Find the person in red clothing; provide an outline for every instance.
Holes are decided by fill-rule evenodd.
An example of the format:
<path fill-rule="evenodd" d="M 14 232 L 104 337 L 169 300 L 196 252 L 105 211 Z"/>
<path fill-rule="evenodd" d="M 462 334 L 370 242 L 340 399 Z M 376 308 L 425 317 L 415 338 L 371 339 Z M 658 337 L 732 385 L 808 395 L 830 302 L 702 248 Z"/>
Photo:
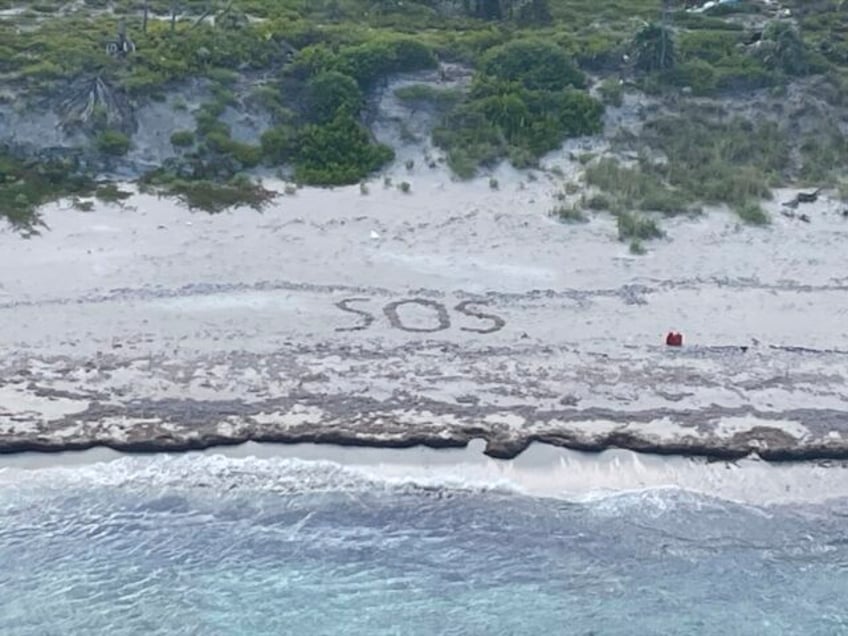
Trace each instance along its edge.
<path fill-rule="evenodd" d="M 682 346 L 682 334 L 674 331 L 669 331 L 666 337 L 666 346 L 674 346 L 678 347 Z"/>

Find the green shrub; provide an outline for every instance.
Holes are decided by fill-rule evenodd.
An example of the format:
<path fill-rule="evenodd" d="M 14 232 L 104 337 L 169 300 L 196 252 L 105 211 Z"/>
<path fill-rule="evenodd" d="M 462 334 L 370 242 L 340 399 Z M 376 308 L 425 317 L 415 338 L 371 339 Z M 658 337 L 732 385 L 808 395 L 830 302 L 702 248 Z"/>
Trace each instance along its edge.
<path fill-rule="evenodd" d="M 170 141 L 173 146 L 181 148 L 189 147 L 193 145 L 195 141 L 195 137 L 194 132 L 187 130 L 181 130 L 173 132 L 170 138 Z"/>
<path fill-rule="evenodd" d="M 47 60 L 25 66 L 20 73 L 25 77 L 36 80 L 49 80 L 59 78 L 64 74 L 63 70 L 59 65 Z"/>
<path fill-rule="evenodd" d="M 643 241 L 660 238 L 664 237 L 664 232 L 661 230 L 653 219 L 639 215 L 625 212 L 618 215 L 617 221 L 619 240 L 624 241 L 632 239 L 637 239 Z"/>
<path fill-rule="evenodd" d="M 475 152 L 474 157 L 462 148 L 456 148 L 449 151 L 447 158 L 447 165 L 455 175 L 461 179 L 466 180 L 473 178 L 477 171 L 478 165 L 480 161 L 477 157 L 487 155 L 486 151 Z"/>
<path fill-rule="evenodd" d="M 241 207 L 246 206 L 258 210 L 262 209 L 276 197 L 275 193 L 264 188 L 261 184 L 255 183 L 245 178 L 236 177 L 225 183 L 218 183 L 204 180 L 190 181 L 175 179 L 168 179 L 156 184 L 165 194 L 175 196 L 191 209 L 198 209 L 211 213 L 218 213 L 234 207 Z"/>
<path fill-rule="evenodd" d="M 808 55 L 805 45 L 796 27 L 791 22 L 780 20 L 775 20 L 768 23 L 763 32 L 761 44 L 756 53 L 766 66 L 772 69 L 781 71 L 789 75 L 802 75 L 808 72 L 809 68 Z"/>
<path fill-rule="evenodd" d="M 647 211 L 659 212 L 669 216 L 686 213 L 692 211 L 692 202 L 690 196 L 678 190 L 660 186 L 656 188 L 652 188 L 645 193 L 638 204 L 640 210 Z"/>
<path fill-rule="evenodd" d="M 331 121 L 340 111 L 353 117 L 358 117 L 363 101 L 363 96 L 356 82 L 353 78 L 336 71 L 326 71 L 317 75 L 310 80 L 308 86 L 309 116 L 314 122 L 321 123 Z"/>
<path fill-rule="evenodd" d="M 589 221 L 582 211 L 577 205 L 567 206 L 563 205 L 555 208 L 551 211 L 551 215 L 563 222 L 568 223 L 585 223 Z"/>
<path fill-rule="evenodd" d="M 681 58 L 692 61 L 696 60 L 710 64 L 717 64 L 726 58 L 737 54 L 737 47 L 742 41 L 741 34 L 733 32 L 709 30 L 696 30 L 682 33 L 680 37 L 680 54 Z"/>
<path fill-rule="evenodd" d="M 132 196 L 132 193 L 127 191 L 122 190 L 115 184 L 110 183 L 98 187 L 94 193 L 94 196 L 100 201 L 108 203 L 113 203 L 125 200 Z"/>
<path fill-rule="evenodd" d="M 227 68 L 222 68 L 215 67 L 207 69 L 205 73 L 207 78 L 221 85 L 230 86 L 236 83 L 240 76 L 238 72 Z"/>
<path fill-rule="evenodd" d="M 690 87 L 695 95 L 707 95 L 713 93 L 718 88 L 719 82 L 718 74 L 715 68 L 708 62 L 696 59 L 694 60 L 688 60 L 679 64 L 669 76 L 676 85 L 683 87 Z"/>
<path fill-rule="evenodd" d="M 715 66 L 717 89 L 726 91 L 753 90 L 767 87 L 776 83 L 779 78 L 776 74 L 770 71 L 758 60 L 752 56 L 746 55 L 737 55 L 726 59 L 719 65 Z"/>
<path fill-rule="evenodd" d="M 523 38 L 494 47 L 484 55 L 467 96 L 445 114 L 432 133 L 433 142 L 448 152 L 448 166 L 462 178 L 472 177 L 479 165 L 491 166 L 505 157 L 517 168 L 535 167 L 542 155 L 558 148 L 566 138 L 597 133 L 602 129 L 603 105 L 583 90 L 574 87 L 585 87 L 585 77 L 573 64 L 566 50 L 552 42 L 535 38 Z"/>
<path fill-rule="evenodd" d="M 265 85 L 261 85 L 252 89 L 250 95 L 250 100 L 262 106 L 262 107 L 276 115 L 280 114 L 280 111 L 284 109 L 281 91 L 278 86 Z"/>
<path fill-rule="evenodd" d="M 129 151 L 131 144 L 129 137 L 120 131 L 114 130 L 104 130 L 96 139 L 96 146 L 99 151 L 105 154 L 115 156 L 120 156 L 124 155 Z"/>
<path fill-rule="evenodd" d="M 327 71 L 337 71 L 352 77 L 364 88 L 370 87 L 377 81 L 392 73 L 407 72 L 435 68 L 437 64 L 436 59 L 432 51 L 427 45 L 416 39 L 401 36 L 371 38 L 363 43 L 339 48 L 337 54 L 321 46 L 311 47 L 308 51 L 299 53 L 292 72 L 302 74 L 305 69 L 308 76 Z"/>
<path fill-rule="evenodd" d="M 586 201 L 585 205 L 588 209 L 598 211 L 611 211 L 614 207 L 614 202 L 609 196 L 602 193 L 591 195 Z"/>
<path fill-rule="evenodd" d="M 231 89 L 219 84 L 212 84 L 211 89 L 214 100 L 210 105 L 211 110 L 220 116 L 225 110 L 227 106 L 233 106 L 237 104 L 237 99 L 235 94 Z"/>
<path fill-rule="evenodd" d="M 219 120 L 226 107 L 219 103 L 208 103 L 201 106 L 195 114 L 196 128 L 198 134 L 202 136 L 206 136 L 214 132 L 227 136 L 231 134 L 228 126 Z"/>
<path fill-rule="evenodd" d="M 623 167 L 616 160 L 608 157 L 586 167 L 585 178 L 587 185 L 593 186 L 612 196 L 615 200 L 603 199 L 607 203 L 602 209 L 615 210 L 621 208 L 638 209 L 649 211 L 658 211 L 670 214 L 687 211 L 690 201 L 684 194 L 671 189 L 661 181 L 658 175 L 650 171 L 649 166 Z"/>
<path fill-rule="evenodd" d="M 38 207 L 62 196 L 74 195 L 79 196 L 89 196 L 96 186 L 92 179 L 79 175 L 78 166 L 69 160 L 56 160 L 44 162 L 24 162 L 0 152 L 0 218 L 5 218 L 13 228 L 27 235 L 38 234 L 38 227 L 42 224 L 37 211 Z"/>
<path fill-rule="evenodd" d="M 503 81 L 520 83 L 528 90 L 560 91 L 568 87 L 585 88 L 587 79 L 574 65 L 564 49 L 546 40 L 532 38 L 513 41 L 492 49 L 485 55 L 482 66 L 483 74 Z"/>
<path fill-rule="evenodd" d="M 630 241 L 629 248 L 630 253 L 636 255 L 644 255 L 647 251 L 640 239 L 635 238 Z"/>
<path fill-rule="evenodd" d="M 317 185 L 340 185 L 357 183 L 386 163 L 394 158 L 394 152 L 386 146 L 372 144 L 368 132 L 354 119 L 349 115 L 340 112 L 330 123 L 318 125 L 311 124 L 306 126 L 299 132 L 294 155 L 295 177 L 303 183 Z"/>
<path fill-rule="evenodd" d="M 492 165 L 499 159 L 508 156 L 516 167 L 522 168 L 534 165 L 538 157 L 559 147 L 566 138 L 598 132 L 601 128 L 602 105 L 584 92 L 571 89 L 555 92 L 527 90 L 513 84 L 503 84 L 483 80 L 474 87 L 471 98 L 449 113 L 433 131 L 433 142 L 448 151 L 450 162 L 465 171 L 465 164 Z"/>
<path fill-rule="evenodd" d="M 347 70 L 362 86 L 370 86 L 379 79 L 392 73 L 403 72 L 433 68 L 435 64 L 435 60 L 431 52 L 422 44 L 413 40 L 402 41 L 375 41 L 343 49 L 340 53 L 340 68 Z"/>
<path fill-rule="evenodd" d="M 764 211 L 759 203 L 750 199 L 737 205 L 734 208 L 739 217 L 747 224 L 760 226 L 770 224 L 770 219 L 768 214 Z"/>
<path fill-rule="evenodd" d="M 261 136 L 261 148 L 263 156 L 273 165 L 281 165 L 291 160 L 296 150 L 297 136 L 296 130 L 292 126 L 286 125 L 280 125 L 265 131 Z"/>

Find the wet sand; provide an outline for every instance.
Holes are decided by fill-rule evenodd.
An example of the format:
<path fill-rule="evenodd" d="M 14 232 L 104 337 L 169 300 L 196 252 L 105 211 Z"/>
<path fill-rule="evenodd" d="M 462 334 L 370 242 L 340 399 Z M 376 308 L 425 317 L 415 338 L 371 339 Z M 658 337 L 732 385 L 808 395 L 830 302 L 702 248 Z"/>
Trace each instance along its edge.
<path fill-rule="evenodd" d="M 27 241 L 4 229 L 0 235 L 0 447 L 5 452 L 76 449 L 100 445 L 131 451 L 186 450 L 251 440 L 393 446 L 459 447 L 482 438 L 491 457 L 515 457 L 533 440 L 593 452 L 612 447 L 662 453 L 737 458 L 756 453 L 771 460 L 847 457 L 845 380 L 848 363 L 848 285 L 843 248 L 848 228 L 838 203 L 826 199 L 805 207 L 809 225 L 779 215 L 787 190 L 768 204 L 774 220 L 770 228 L 743 228 L 729 212 L 714 209 L 699 218 L 665 221 L 670 238 L 651 244 L 648 256 L 632 256 L 617 240 L 613 218 L 601 213 L 584 225 L 562 225 L 548 216 L 563 178 L 541 173 L 535 182 L 504 167 L 497 172 L 500 188 L 492 191 L 486 178 L 460 184 L 419 162 L 408 172 L 401 156 L 389 176 L 412 183 L 410 195 L 374 179 L 366 196 L 358 188 L 304 189 L 279 199 L 262 214 L 243 208 L 211 217 L 155 195 L 136 195 L 121 206 L 100 206 L 90 213 L 75 211 L 65 201 L 44 210 L 48 231 Z M 672 327 L 685 333 L 684 348 L 665 348 L 663 334 Z M 567 150 L 547 163 L 562 165 Z"/>
<path fill-rule="evenodd" d="M 751 458 L 732 462 L 716 462 L 699 458 L 663 457 L 616 449 L 594 454 L 557 448 L 544 444 L 534 444 L 513 460 L 498 460 L 484 456 L 484 440 L 472 440 L 465 449 L 432 449 L 421 447 L 404 449 L 364 448 L 309 444 L 262 444 L 249 442 L 236 446 L 153 456 L 132 456 L 104 448 L 56 453 L 21 453 L 0 458 L 0 488 L 28 481 L 30 471 L 51 471 L 70 476 L 69 471 L 77 471 L 75 479 L 86 479 L 83 470 L 128 461 L 138 462 L 179 461 L 186 465 L 203 457 L 224 457 L 245 462 L 242 469 L 249 470 L 252 461 L 271 462 L 290 459 L 333 463 L 386 483 L 402 482 L 421 486 L 500 489 L 528 495 L 583 500 L 603 498 L 629 492 L 673 488 L 732 501 L 757 505 L 816 503 L 848 497 L 848 462 L 802 462 L 772 463 Z M 231 469 L 238 469 L 239 464 L 231 464 Z"/>

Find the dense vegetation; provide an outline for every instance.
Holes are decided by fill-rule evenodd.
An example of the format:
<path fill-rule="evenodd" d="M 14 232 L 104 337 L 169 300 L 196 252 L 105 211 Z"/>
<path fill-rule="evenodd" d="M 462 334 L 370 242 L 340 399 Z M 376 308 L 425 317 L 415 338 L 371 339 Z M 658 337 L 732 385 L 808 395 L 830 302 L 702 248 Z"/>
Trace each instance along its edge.
<path fill-rule="evenodd" d="M 601 128 L 602 105 L 585 93 L 586 77 L 574 65 L 565 51 L 555 44 L 539 39 L 521 39 L 494 47 L 482 57 L 479 70 L 468 97 L 449 113 L 433 134 L 434 142 L 448 150 L 448 163 L 460 176 L 471 176 L 478 165 L 490 163 L 507 155 L 516 167 L 531 166 L 538 157 L 558 147 L 566 137 L 598 133 Z"/>
<path fill-rule="evenodd" d="M 848 104 L 848 15 L 837 0 L 792 0 L 787 3 L 799 20 L 780 19 L 760 1 L 745 0 L 700 14 L 684 11 L 682 0 L 663 13 L 664 0 L 468 0 L 460 3 L 435 0 L 87 0 L 75 11 L 59 0 L 39 0 L 12 17 L 0 19 L 0 80 L 9 88 L 0 98 L 21 104 L 18 95 L 38 100 L 79 91 L 85 105 L 92 77 L 100 79 L 115 101 L 96 105 L 80 126 L 91 138 L 90 150 L 106 161 L 119 161 L 133 149 L 132 130 L 119 113 L 144 100 L 165 100 L 174 87 L 200 77 L 211 97 L 194 114 L 194 128 L 175 130 L 169 139 L 177 156 L 146 179 L 194 202 L 208 202 L 221 182 L 221 200 L 263 202 L 263 193 L 238 176 L 256 166 L 286 167 L 297 183 L 324 185 L 358 183 L 393 159 L 393 150 L 376 142 L 365 123 L 368 99 L 392 74 L 436 68 L 440 61 L 460 62 L 475 69 L 469 90 L 406 86 L 397 96 L 410 103 L 426 104 L 438 114 L 432 140 L 446 152 L 449 166 L 462 178 L 505 158 L 518 167 L 530 167 L 569 137 L 600 133 L 604 108 L 621 105 L 627 92 L 640 91 L 672 102 L 688 95 L 725 100 L 754 89 L 784 90 L 789 82 L 814 76 L 826 77 L 830 104 Z M 639 154 L 639 161 L 624 163 L 602 158 L 586 162 L 586 192 L 579 205 L 559 205 L 557 215 L 566 220 L 584 220 L 583 208 L 616 212 L 622 239 L 646 240 L 660 235 L 641 213 L 692 213 L 700 203 L 727 203 L 750 222 L 763 222 L 758 202 L 769 195 L 770 186 L 790 178 L 807 183 L 832 183 L 848 158 L 848 145 L 836 122 L 827 117 L 797 140 L 776 121 L 755 122 L 682 106 L 647 123 L 640 137 L 616 142 Z M 29 217 L 33 207 L 63 192 L 75 193 L 92 185 L 81 170 L 51 181 L 57 163 L 23 160 L 7 148 L 0 161 L 0 214 L 20 223 Z M 261 109 L 272 121 L 259 140 L 241 141 L 223 119 L 231 109 Z M 125 57 L 108 56 L 104 43 L 115 39 L 121 20 L 136 49 Z M 16 0 L 0 0 L 0 9 L 21 6 Z"/>

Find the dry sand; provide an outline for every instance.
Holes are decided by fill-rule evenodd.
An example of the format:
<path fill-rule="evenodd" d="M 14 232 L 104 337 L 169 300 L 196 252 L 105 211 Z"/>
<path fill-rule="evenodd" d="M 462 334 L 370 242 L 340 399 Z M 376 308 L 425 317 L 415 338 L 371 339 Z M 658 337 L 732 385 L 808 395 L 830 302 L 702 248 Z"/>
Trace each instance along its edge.
<path fill-rule="evenodd" d="M 632 256 L 616 237 L 613 219 L 601 213 L 585 225 L 565 226 L 547 216 L 562 179 L 548 174 L 533 182 L 504 167 L 496 173 L 501 188 L 490 190 L 487 178 L 459 184 L 420 161 L 408 172 L 402 154 L 389 176 L 412 183 L 410 195 L 374 179 L 366 196 L 358 188 L 304 189 L 279 199 L 262 214 L 244 208 L 214 216 L 189 211 L 175 201 L 144 195 L 84 214 L 61 202 L 44 211 L 49 230 L 27 241 L 4 229 L 0 236 L 0 446 L 7 451 L 83 448 L 98 444 L 131 450 L 186 449 L 247 440 L 450 446 L 483 437 L 492 456 L 515 456 L 533 439 L 594 451 L 610 446 L 662 452 L 740 457 L 755 451 L 770 459 L 846 456 L 845 380 L 848 361 L 848 300 L 844 250 L 848 226 L 837 203 L 826 199 L 805 207 L 809 225 L 778 214 L 791 192 L 779 192 L 770 206 L 775 223 L 766 229 L 742 227 L 730 213 L 714 210 L 699 218 L 665 222 L 671 239 L 652 244 L 648 256 Z M 663 347 L 663 334 L 672 327 L 685 333 L 681 351 Z M 548 164 L 566 165 L 565 154 L 548 158 Z"/>

